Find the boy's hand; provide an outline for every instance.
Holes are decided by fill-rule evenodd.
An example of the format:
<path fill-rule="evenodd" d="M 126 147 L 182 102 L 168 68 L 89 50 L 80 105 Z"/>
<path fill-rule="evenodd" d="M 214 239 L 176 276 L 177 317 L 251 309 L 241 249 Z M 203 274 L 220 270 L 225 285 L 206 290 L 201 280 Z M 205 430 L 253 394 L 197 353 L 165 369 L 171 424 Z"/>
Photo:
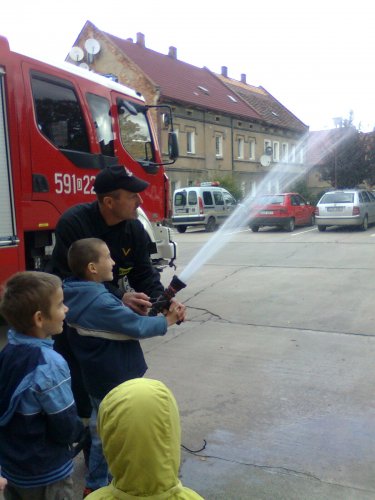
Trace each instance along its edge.
<path fill-rule="evenodd" d="M 0 491 L 4 491 L 5 487 L 7 484 L 7 480 L 5 478 L 1 477 L 0 478 Z"/>
<path fill-rule="evenodd" d="M 147 315 L 149 309 L 152 305 L 147 295 L 141 292 L 126 292 L 122 298 L 122 302 L 127 306 L 137 313 L 141 315 Z"/>
<path fill-rule="evenodd" d="M 178 322 L 183 322 L 186 318 L 186 306 L 176 301 L 173 301 L 170 306 L 169 310 L 166 314 L 166 318 L 168 323 L 168 327 Z"/>

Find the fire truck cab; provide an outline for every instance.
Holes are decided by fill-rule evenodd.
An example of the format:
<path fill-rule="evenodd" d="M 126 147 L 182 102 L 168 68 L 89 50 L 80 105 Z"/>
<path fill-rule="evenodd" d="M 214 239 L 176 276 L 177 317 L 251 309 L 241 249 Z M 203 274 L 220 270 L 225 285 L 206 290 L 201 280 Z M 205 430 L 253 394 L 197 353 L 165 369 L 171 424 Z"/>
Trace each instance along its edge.
<path fill-rule="evenodd" d="M 169 183 L 150 116 L 150 107 L 145 105 L 144 99 L 134 91 L 109 79 L 68 63 L 63 63 L 58 67 L 10 51 L 8 41 L 0 35 L 0 270 L 0 283 L 19 270 L 43 268 L 53 248 L 55 227 L 60 215 L 70 206 L 95 199 L 92 184 L 98 170 L 110 165 L 123 164 L 137 176 L 149 182 L 149 186 L 142 195 L 144 203 L 139 215 L 150 237 L 152 258 L 156 264 L 162 265 L 176 259 L 176 246 L 172 240 L 170 229 L 162 224 L 169 215 Z M 169 136 L 169 164 L 174 162 L 179 154 L 173 124 Z"/>

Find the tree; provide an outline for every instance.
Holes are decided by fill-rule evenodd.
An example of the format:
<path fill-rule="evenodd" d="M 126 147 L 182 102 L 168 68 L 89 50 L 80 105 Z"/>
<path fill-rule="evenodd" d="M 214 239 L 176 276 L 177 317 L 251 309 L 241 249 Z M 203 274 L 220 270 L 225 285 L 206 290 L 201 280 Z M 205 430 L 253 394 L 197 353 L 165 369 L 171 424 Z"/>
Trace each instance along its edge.
<path fill-rule="evenodd" d="M 364 149 L 366 160 L 369 164 L 369 174 L 367 180 L 368 184 L 371 186 L 375 185 L 375 132 L 361 134 L 361 138 L 362 146 Z"/>
<path fill-rule="evenodd" d="M 328 147 L 328 152 L 320 168 L 320 172 L 323 180 L 328 181 L 337 189 L 352 188 L 362 183 L 371 177 L 371 163 L 368 155 L 366 152 L 365 142 L 362 135 L 355 127 L 351 126 L 338 128 L 331 131 Z"/>

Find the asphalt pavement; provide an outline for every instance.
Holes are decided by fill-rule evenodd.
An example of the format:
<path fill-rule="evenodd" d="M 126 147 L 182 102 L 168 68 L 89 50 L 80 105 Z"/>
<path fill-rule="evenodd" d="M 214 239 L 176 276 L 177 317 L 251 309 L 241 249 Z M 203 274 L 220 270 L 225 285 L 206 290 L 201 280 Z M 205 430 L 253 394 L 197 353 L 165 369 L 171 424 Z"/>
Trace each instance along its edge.
<path fill-rule="evenodd" d="M 375 294 L 375 228 L 366 232 L 331 230 L 321 233 L 312 228 L 301 228 L 292 233 L 270 230 L 239 232 L 192 277 L 178 296 L 188 307 L 188 322 L 172 327 L 165 337 L 151 339 L 141 342 L 149 368 L 146 376 L 162 380 L 171 388 L 179 405 L 182 425 L 182 454 L 181 481 L 209 500 L 360 500 L 375 499 L 375 416 L 374 393 L 375 379 L 374 300 Z M 162 275 L 166 286 L 174 273 L 180 275 L 186 265 L 212 236 L 206 232 L 189 230 L 184 234 L 176 234 L 180 254 L 178 270 L 168 269 Z M 77 500 L 81 496 L 85 471 L 82 459 L 77 457 L 75 475 Z"/>

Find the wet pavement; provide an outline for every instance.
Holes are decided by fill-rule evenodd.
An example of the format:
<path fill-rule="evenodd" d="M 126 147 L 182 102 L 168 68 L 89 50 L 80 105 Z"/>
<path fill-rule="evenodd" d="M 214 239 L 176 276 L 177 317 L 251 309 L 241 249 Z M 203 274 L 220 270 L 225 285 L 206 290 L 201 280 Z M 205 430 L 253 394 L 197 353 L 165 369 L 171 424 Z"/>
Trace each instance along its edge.
<path fill-rule="evenodd" d="M 375 295 L 375 229 L 365 232 L 328 231 L 324 233 L 312 229 L 289 234 L 280 231 L 239 234 L 192 279 L 178 297 L 188 306 L 188 322 L 172 327 L 165 337 L 150 339 L 142 343 L 149 369 L 146 376 L 162 380 L 171 388 L 180 407 L 183 445 L 192 450 L 199 450 L 206 440 L 205 449 L 194 454 L 182 449 L 181 479 L 184 484 L 195 490 L 208 500 L 375 500 L 375 406 L 374 402 L 375 316 L 373 303 Z M 178 235 L 181 269 L 208 238 L 209 234 L 196 232 Z M 78 456 L 74 477 L 79 500 L 84 484 L 84 465 Z M 164 284 L 168 284 L 174 271 L 169 269 L 163 275 Z"/>

